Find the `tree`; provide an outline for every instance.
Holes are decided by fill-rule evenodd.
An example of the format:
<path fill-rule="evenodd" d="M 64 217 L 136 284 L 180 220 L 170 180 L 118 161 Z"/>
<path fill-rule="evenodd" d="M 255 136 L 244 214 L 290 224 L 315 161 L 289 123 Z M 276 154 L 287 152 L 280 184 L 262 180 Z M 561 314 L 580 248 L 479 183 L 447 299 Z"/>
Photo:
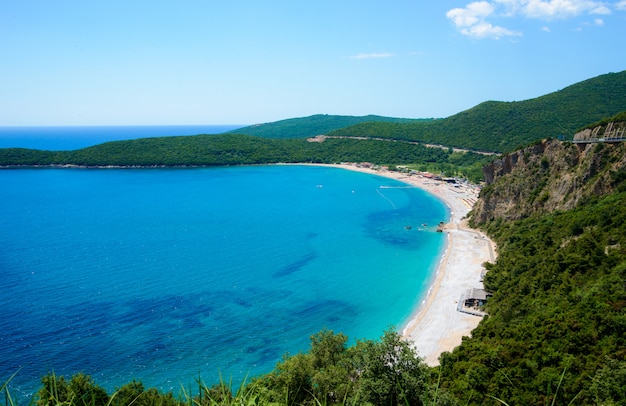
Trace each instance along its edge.
<path fill-rule="evenodd" d="M 96 384 L 90 376 L 80 373 L 73 375 L 68 384 L 63 376 L 58 377 L 53 373 L 43 377 L 41 381 L 43 386 L 37 393 L 37 405 L 61 405 L 82 406 L 86 405 L 95 406 L 104 406 L 108 404 L 109 397 L 105 390 Z"/>
<path fill-rule="evenodd" d="M 399 404 L 422 405 L 427 395 L 427 383 L 429 371 L 427 366 L 414 350 L 409 343 L 403 340 L 398 333 L 391 329 L 386 331 L 380 342 L 371 342 L 364 344 L 368 346 L 366 353 L 365 367 L 360 379 L 360 393 L 364 400 L 376 405 L 394 405 Z"/>

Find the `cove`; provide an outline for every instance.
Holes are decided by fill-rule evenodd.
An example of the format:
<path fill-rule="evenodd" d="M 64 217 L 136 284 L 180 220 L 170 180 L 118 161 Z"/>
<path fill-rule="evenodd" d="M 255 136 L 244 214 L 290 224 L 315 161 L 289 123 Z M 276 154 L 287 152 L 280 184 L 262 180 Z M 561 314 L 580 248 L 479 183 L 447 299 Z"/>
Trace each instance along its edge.
<path fill-rule="evenodd" d="M 430 226 L 448 218 L 447 209 L 434 197 L 392 179 L 333 168 L 300 166 L 262 166 L 252 167 L 177 169 L 36 169 L 0 171 L 0 270 L 5 285 L 0 294 L 6 314 L 0 320 L 0 369 L 9 373 L 20 370 L 12 384 L 12 393 L 27 397 L 38 388 L 41 376 L 52 371 L 61 376 L 83 371 L 110 391 L 136 378 L 147 386 L 177 392 L 200 376 L 207 383 L 217 382 L 220 374 L 235 381 L 270 371 L 284 354 L 308 350 L 309 336 L 325 328 L 347 334 L 352 340 L 378 338 L 389 326 L 400 326 L 425 295 L 445 239 Z"/>

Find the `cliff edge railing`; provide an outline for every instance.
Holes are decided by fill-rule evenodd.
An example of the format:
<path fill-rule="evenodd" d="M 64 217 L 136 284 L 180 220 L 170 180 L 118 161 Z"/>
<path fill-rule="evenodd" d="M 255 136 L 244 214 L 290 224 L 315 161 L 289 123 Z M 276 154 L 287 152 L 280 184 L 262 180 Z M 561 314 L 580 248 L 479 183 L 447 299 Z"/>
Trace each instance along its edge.
<path fill-rule="evenodd" d="M 626 122 L 610 122 L 605 126 L 597 126 L 593 128 L 588 128 L 575 134 L 573 140 L 574 143 L 585 144 L 583 143 L 612 142 L 619 142 L 626 141 Z"/>

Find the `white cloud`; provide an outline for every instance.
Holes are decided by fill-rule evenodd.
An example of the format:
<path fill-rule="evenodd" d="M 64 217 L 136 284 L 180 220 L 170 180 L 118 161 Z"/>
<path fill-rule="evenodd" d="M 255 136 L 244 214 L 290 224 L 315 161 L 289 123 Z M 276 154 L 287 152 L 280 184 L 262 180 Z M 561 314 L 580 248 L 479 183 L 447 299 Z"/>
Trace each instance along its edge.
<path fill-rule="evenodd" d="M 605 15 L 611 13 L 610 9 L 601 2 L 588 0 L 551 0 L 547 1 L 541 0 L 520 0 L 521 3 L 524 3 L 521 9 L 523 15 L 527 17 L 547 20 L 560 19 L 565 19 L 585 14 L 600 14 Z"/>
<path fill-rule="evenodd" d="M 549 21 L 553 20 L 573 18 L 582 15 L 606 15 L 611 14 L 611 10 L 605 1 L 585 0 L 491 0 L 489 1 L 477 1 L 469 3 L 465 8 L 455 8 L 446 13 L 447 18 L 451 20 L 462 34 L 479 38 L 500 38 L 506 36 L 518 36 L 522 33 L 502 27 L 492 25 L 488 20 L 495 18 L 505 18 L 522 17 Z M 621 0 L 610 7 L 626 10 L 626 0 Z M 604 23 L 602 19 L 595 19 L 596 24 L 600 26 Z"/>
<path fill-rule="evenodd" d="M 619 10 L 626 10 L 626 0 L 622 0 L 617 3 L 616 3 L 615 7 Z"/>
<path fill-rule="evenodd" d="M 499 39 L 506 36 L 518 36 L 522 34 L 498 26 L 494 26 L 486 21 L 482 21 L 469 27 L 461 30 L 462 34 L 481 39 L 484 38 L 490 38 Z"/>
<path fill-rule="evenodd" d="M 479 23 L 486 17 L 492 14 L 494 10 L 494 7 L 486 1 L 481 1 L 468 4 L 465 8 L 456 8 L 447 12 L 446 16 L 454 22 L 457 27 L 469 27 Z"/>
<path fill-rule="evenodd" d="M 394 54 L 390 53 L 361 53 L 354 56 L 351 56 L 351 59 L 364 59 L 383 58 L 389 58 L 395 56 Z"/>
<path fill-rule="evenodd" d="M 524 2 L 519 0 L 494 0 L 495 3 L 500 4 L 504 6 L 504 10 L 501 11 L 502 15 L 507 16 L 513 16 L 519 13 L 519 9 L 522 7 Z"/>
<path fill-rule="evenodd" d="M 548 32 L 551 32 L 551 29 L 547 26 L 545 26 L 541 28 L 542 31 L 550 33 Z"/>
<path fill-rule="evenodd" d="M 594 24 L 598 26 L 603 26 L 604 24 L 604 23 L 603 19 L 599 18 L 595 18 L 597 19 L 594 19 Z"/>
<path fill-rule="evenodd" d="M 521 34 L 502 27 L 495 26 L 485 20 L 492 15 L 495 9 L 493 5 L 486 1 L 478 1 L 469 4 L 464 8 L 456 8 L 451 10 L 446 13 L 447 18 L 451 20 L 462 34 L 477 38 L 493 38 L 498 39 L 505 36 L 516 36 Z"/>
<path fill-rule="evenodd" d="M 601 5 L 591 10 L 590 14 L 597 14 L 608 15 L 612 13 L 610 9 L 606 6 L 605 5 Z"/>

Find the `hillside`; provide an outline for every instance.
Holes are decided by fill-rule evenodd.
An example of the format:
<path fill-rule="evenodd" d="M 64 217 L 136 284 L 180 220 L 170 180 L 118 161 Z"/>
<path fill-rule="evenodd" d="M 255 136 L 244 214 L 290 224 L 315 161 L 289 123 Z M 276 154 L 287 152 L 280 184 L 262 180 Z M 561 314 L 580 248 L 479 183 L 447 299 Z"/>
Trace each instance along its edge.
<path fill-rule="evenodd" d="M 574 142 L 583 142 L 596 140 L 609 141 L 621 141 L 626 139 L 626 111 L 618 114 L 610 118 L 602 120 L 585 127 L 574 135 Z"/>
<path fill-rule="evenodd" d="M 369 162 L 377 164 L 410 164 L 419 166 L 425 170 L 462 175 L 477 182 L 483 177 L 480 169 L 490 158 L 476 153 L 453 152 L 446 149 L 428 147 L 410 143 L 373 140 L 341 139 L 329 139 L 323 142 L 310 142 L 305 139 L 276 139 L 256 137 L 238 134 L 190 136 L 148 138 L 133 140 L 110 142 L 78 150 L 57 152 L 22 149 L 0 149 L 0 167 L 51 166 L 73 166 L 104 167 L 109 166 L 130 167 L 216 166 L 285 163 L 310 163 Z"/>
<path fill-rule="evenodd" d="M 619 73 L 610 73 L 586 80 L 549 94 L 525 101 L 509 102 L 487 101 L 468 110 L 446 118 L 427 122 L 403 123 L 365 123 L 333 131 L 328 135 L 339 136 L 354 136 L 381 137 L 440 144 L 448 146 L 498 152 L 508 152 L 543 138 L 565 136 L 566 139 L 572 139 L 574 132 L 583 126 L 614 115 L 626 109 L 626 70 Z"/>
<path fill-rule="evenodd" d="M 253 126 L 218 135 L 151 138 L 106 143 L 79 150 L 54 152 L 19 149 L 0 149 L 0 167 L 37 165 L 132 166 L 171 166 L 260 164 L 283 162 L 320 162 L 367 161 L 382 164 L 402 164 L 429 165 L 425 170 L 446 172 L 452 174 L 459 172 L 475 181 L 481 180 L 477 165 L 488 159 L 473 153 L 449 152 L 444 155 L 439 148 L 426 148 L 415 143 L 432 144 L 478 151 L 506 152 L 543 138 L 565 135 L 571 139 L 576 129 L 626 110 L 626 71 L 599 76 L 535 99 L 519 102 L 485 102 L 471 109 L 444 119 L 429 119 L 417 120 L 370 116 L 359 117 L 318 115 Z M 306 138 L 322 134 L 330 136 L 324 142 L 308 143 Z M 390 144 L 384 140 L 401 141 Z"/>
<path fill-rule="evenodd" d="M 564 210 L 572 209 L 595 196 L 611 193 L 626 173 L 626 149 L 624 143 L 614 144 L 581 144 L 563 143 L 554 140 L 539 142 L 530 147 L 507 154 L 486 166 L 483 171 L 488 186 L 483 189 L 480 202 L 474 207 L 474 219 L 481 224 L 495 219 L 516 220 L 547 211 Z"/>
<path fill-rule="evenodd" d="M 319 114 L 313 116 L 298 118 L 294 118 L 268 123 L 258 124 L 230 131 L 230 133 L 242 134 L 267 138 L 276 138 L 280 139 L 291 138 L 305 138 L 325 134 L 331 131 L 361 123 L 370 122 L 405 123 L 432 121 L 430 119 L 409 119 L 385 117 L 373 115 L 361 116 L 346 116 Z"/>
<path fill-rule="evenodd" d="M 626 397 L 626 209 L 626 143 L 570 144 L 553 140 L 544 141 L 502 157 L 485 168 L 487 183 L 471 216 L 471 222 L 486 231 L 498 245 L 499 256 L 496 262 L 487 266 L 485 288 L 494 294 L 485 307 L 489 315 L 456 350 L 441 357 L 444 387 L 467 404 L 500 404 L 492 396 L 512 404 L 547 404 L 554 396 L 559 404 L 624 404 Z"/>
<path fill-rule="evenodd" d="M 495 160 L 483 168 L 484 177 L 487 185 L 482 192 L 481 199 L 474 209 L 474 220 L 481 224 L 495 219 L 514 220 L 520 219 L 539 213 L 573 209 L 583 202 L 599 195 L 605 195 L 614 191 L 616 186 L 620 184 L 626 174 L 626 148 L 624 143 L 564 143 L 553 140 L 544 140 L 526 148 L 509 153 Z M 606 122 L 603 127 L 623 128 L 626 121 L 614 121 L 625 114 L 622 113 Z M 591 128 L 597 128 L 601 126 L 597 123 Z"/>

